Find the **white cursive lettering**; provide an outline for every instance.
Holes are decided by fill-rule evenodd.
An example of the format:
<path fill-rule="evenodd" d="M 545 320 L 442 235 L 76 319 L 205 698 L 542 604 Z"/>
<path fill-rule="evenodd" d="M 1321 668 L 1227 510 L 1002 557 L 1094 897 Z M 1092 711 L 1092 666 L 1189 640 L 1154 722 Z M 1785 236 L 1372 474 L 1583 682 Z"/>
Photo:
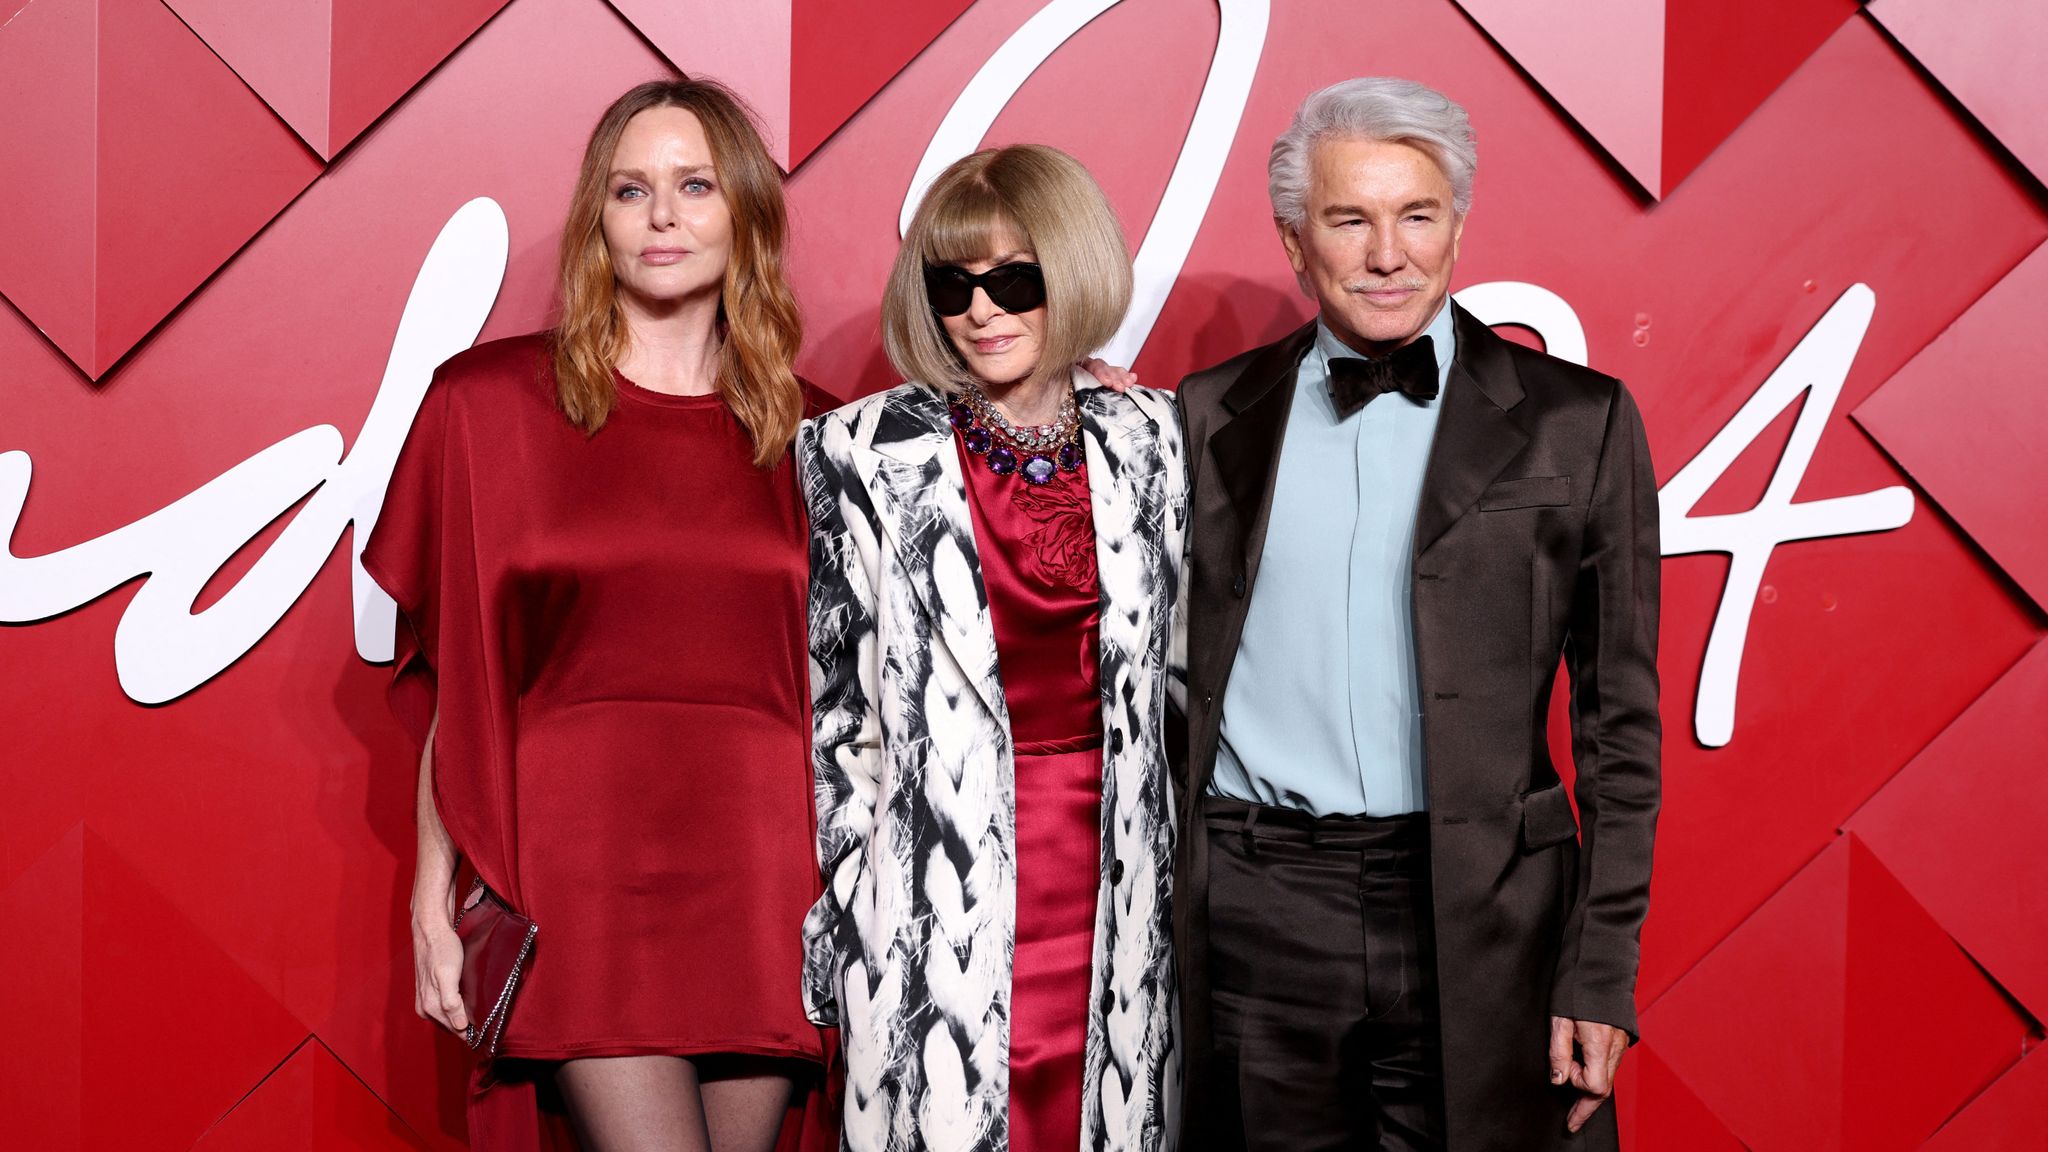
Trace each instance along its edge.
<path fill-rule="evenodd" d="M 1735 415 L 1659 492 L 1663 555 L 1670 556 L 1712 551 L 1727 553 L 1732 561 L 1708 642 L 1693 717 L 1697 739 L 1708 747 L 1723 747 L 1732 739 L 1739 674 L 1753 609 L 1770 555 L 1782 543 L 1895 529 L 1911 521 L 1915 502 L 1909 489 L 1899 485 L 1857 495 L 1794 503 L 1796 494 L 1873 315 L 1876 299 L 1870 287 L 1858 283 L 1845 292 Z M 1692 510 L 1741 454 L 1786 407 L 1810 391 L 1764 495 L 1752 509 L 1734 514 L 1695 516 Z"/>
<path fill-rule="evenodd" d="M 1098 355 L 1113 363 L 1128 365 L 1136 360 L 1175 283 L 1202 222 L 1237 131 L 1263 49 L 1269 18 L 1268 0 L 1219 0 L 1220 18 L 1217 48 L 1181 152 L 1133 266 L 1133 297 L 1122 326 Z M 968 82 L 935 133 L 911 181 L 899 218 L 899 234 L 906 229 L 929 184 L 952 162 L 980 147 L 983 137 L 1029 76 L 1064 42 L 1120 0 L 1053 0 L 1018 29 Z"/>
<path fill-rule="evenodd" d="M 353 522 L 352 577 L 356 646 L 363 659 L 391 659 L 396 608 L 359 565 L 361 549 L 375 523 L 397 455 L 437 365 L 473 342 L 496 298 L 510 249 L 506 219 L 496 202 L 479 197 L 460 208 L 442 229 L 421 267 L 402 315 L 382 382 L 353 449 L 344 458 L 340 433 L 329 424 L 307 429 L 270 446 L 180 500 L 132 524 L 58 552 L 25 558 L 0 550 L 0 622 L 31 622 L 73 610 L 139 575 L 149 575 L 123 613 L 115 638 L 116 671 L 124 693 L 140 703 L 172 701 L 208 681 L 252 648 L 300 597 Z M 314 493 L 267 551 L 229 591 L 202 613 L 190 610 L 208 581 L 247 542 L 309 492 Z M 33 466 L 25 451 L 0 453 L 0 541 L 10 541 L 26 501 Z"/>

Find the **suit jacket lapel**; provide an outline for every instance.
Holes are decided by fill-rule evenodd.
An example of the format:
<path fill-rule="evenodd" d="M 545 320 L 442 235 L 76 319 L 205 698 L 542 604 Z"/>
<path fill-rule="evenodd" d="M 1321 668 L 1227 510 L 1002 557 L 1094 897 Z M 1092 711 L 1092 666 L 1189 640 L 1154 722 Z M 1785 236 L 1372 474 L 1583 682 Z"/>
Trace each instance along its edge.
<path fill-rule="evenodd" d="M 1221 399 L 1229 419 L 1210 433 L 1208 447 L 1216 462 L 1218 478 L 1229 498 L 1237 522 L 1231 552 L 1210 552 L 1210 559 L 1230 564 L 1250 581 L 1254 577 L 1266 527 L 1283 436 L 1295 390 L 1293 384 L 1300 362 L 1314 342 L 1314 320 L 1256 356 Z"/>
<path fill-rule="evenodd" d="M 926 389 L 917 387 L 898 390 L 885 401 L 873 432 L 865 463 L 871 470 L 871 488 L 887 506 L 881 528 L 898 552 L 900 566 L 917 601 L 933 625 L 930 633 L 945 646 L 994 717 L 1007 725 L 1007 712 L 1000 686 L 994 638 L 959 458 L 952 446 L 945 399 Z"/>
<path fill-rule="evenodd" d="M 1284 435 L 1292 403 L 1299 364 L 1313 344 L 1316 328 L 1314 320 L 1255 354 L 1220 399 L 1216 424 L 1207 430 L 1204 444 L 1190 444 L 1191 515 L 1199 520 L 1190 537 L 1193 567 L 1187 626 L 1187 690 L 1192 698 L 1218 694 L 1235 656 L 1263 546 Z M 1221 708 L 1207 706 L 1201 731 L 1191 734 L 1191 751 L 1209 750 L 1192 758 L 1183 794 L 1189 812 L 1208 784 Z M 1214 496 L 1203 495 L 1204 486 L 1212 482 L 1221 489 L 1228 518 L 1216 517 Z M 1202 590 L 1229 589 L 1240 576 L 1246 582 L 1243 596 Z"/>
<path fill-rule="evenodd" d="M 1521 451 L 1529 439 L 1513 412 L 1525 394 L 1504 340 L 1454 302 L 1457 350 L 1424 477 L 1417 517 L 1414 555 L 1419 558 L 1475 504 L 1482 492 Z"/>

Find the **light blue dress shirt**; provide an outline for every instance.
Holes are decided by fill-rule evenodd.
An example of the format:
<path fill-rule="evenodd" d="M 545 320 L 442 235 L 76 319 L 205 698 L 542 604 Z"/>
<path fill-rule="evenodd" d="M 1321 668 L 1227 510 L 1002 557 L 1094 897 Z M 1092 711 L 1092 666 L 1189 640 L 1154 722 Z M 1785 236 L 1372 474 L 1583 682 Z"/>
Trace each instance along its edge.
<path fill-rule="evenodd" d="M 1300 809 L 1317 816 L 1404 814 L 1426 809 L 1420 697 L 1415 663 L 1411 591 L 1414 536 L 1422 482 L 1455 352 L 1453 316 L 1447 302 L 1426 330 L 1438 360 L 1439 396 L 1427 404 L 1398 393 L 1379 396 L 1340 421 L 1329 388 L 1329 359 L 1356 355 L 1318 320 L 1315 343 L 1297 370 L 1257 578 L 1224 700 L 1219 747 L 1210 792 L 1227 798 Z"/>

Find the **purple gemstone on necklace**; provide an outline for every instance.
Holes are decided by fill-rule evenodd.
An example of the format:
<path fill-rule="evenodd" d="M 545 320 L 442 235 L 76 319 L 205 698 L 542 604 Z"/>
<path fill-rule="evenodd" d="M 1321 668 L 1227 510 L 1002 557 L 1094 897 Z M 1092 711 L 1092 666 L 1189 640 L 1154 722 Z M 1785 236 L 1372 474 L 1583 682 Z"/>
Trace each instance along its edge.
<path fill-rule="evenodd" d="M 1059 449 L 1057 460 L 1060 470 L 1071 473 L 1079 470 L 1084 461 L 1084 453 L 1079 444 L 1069 443 Z"/>
<path fill-rule="evenodd" d="M 956 429 L 966 429 L 974 425 L 974 417 L 972 411 L 967 405 L 960 403 L 952 403 L 949 409 L 949 419 L 952 426 Z"/>
<path fill-rule="evenodd" d="M 1056 474 L 1056 467 L 1053 460 L 1043 455 L 1034 454 L 1022 465 L 1022 477 L 1028 483 L 1035 486 L 1041 486 L 1050 482 Z"/>
<path fill-rule="evenodd" d="M 1007 476 L 1017 471 L 1018 461 L 1014 452 L 1006 447 L 996 447 L 985 456 L 988 469 L 997 476 Z"/>
<path fill-rule="evenodd" d="M 987 429 L 979 427 L 969 427 L 962 434 L 964 445 L 970 453 L 983 454 L 989 452 L 992 442 L 991 435 Z"/>

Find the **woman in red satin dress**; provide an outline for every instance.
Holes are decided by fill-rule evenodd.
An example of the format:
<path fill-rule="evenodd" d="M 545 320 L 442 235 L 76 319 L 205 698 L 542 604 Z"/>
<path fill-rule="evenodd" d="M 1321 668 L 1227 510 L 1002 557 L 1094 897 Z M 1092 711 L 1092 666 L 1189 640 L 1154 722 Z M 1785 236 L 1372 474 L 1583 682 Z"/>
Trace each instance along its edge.
<path fill-rule="evenodd" d="M 470 1024 L 459 993 L 462 948 L 450 925 L 459 862 L 539 927 L 490 1077 L 479 1077 L 470 1103 L 471 1141 L 479 1150 L 539 1147 L 538 1093 L 558 1088 L 582 1148 L 766 1152 L 791 1114 L 793 1085 L 815 1093 L 824 1049 L 799 1000 L 799 923 L 819 887 L 811 857 L 804 612 L 807 529 L 789 451 L 802 414 L 819 406 L 791 370 L 801 326 L 780 265 L 786 223 L 778 171 L 739 102 L 714 82 L 686 79 L 637 86 L 606 111 L 588 145 L 561 245 L 562 322 L 551 332 L 481 344 L 439 370 L 400 458 L 364 565 L 402 610 L 393 704 L 422 743 L 413 928 L 418 1013 L 460 1033 Z"/>

